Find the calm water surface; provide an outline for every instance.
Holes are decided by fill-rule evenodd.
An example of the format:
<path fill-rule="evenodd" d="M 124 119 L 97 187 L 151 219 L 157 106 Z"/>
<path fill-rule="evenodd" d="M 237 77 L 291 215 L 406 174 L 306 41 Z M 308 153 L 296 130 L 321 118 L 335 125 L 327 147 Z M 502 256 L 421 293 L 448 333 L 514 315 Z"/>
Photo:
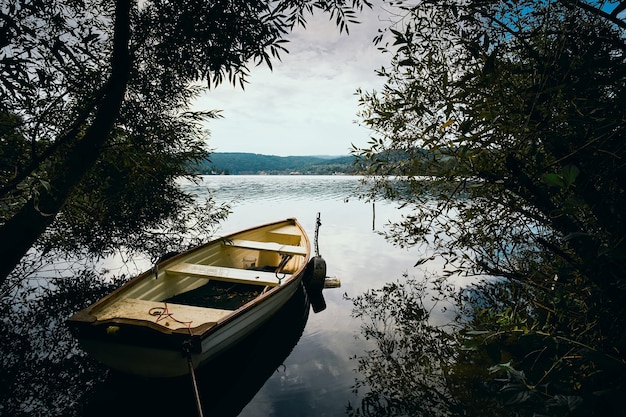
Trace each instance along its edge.
<path fill-rule="evenodd" d="M 378 233 L 390 219 L 399 219 L 401 213 L 390 202 L 375 202 L 375 221 L 372 204 L 352 197 L 359 185 L 359 178 L 348 176 L 206 176 L 201 184 L 186 184 L 195 194 L 202 195 L 208 189 L 213 190 L 218 201 L 235 201 L 232 214 L 222 227 L 223 235 L 258 224 L 295 216 L 306 229 L 313 244 L 317 214 L 320 213 L 322 225 L 319 230 L 319 251 L 327 263 L 327 274 L 341 278 L 341 288 L 323 290 L 327 309 L 316 314 L 311 311 L 300 338 L 290 354 L 268 379 L 239 415 L 246 417 L 277 416 L 283 417 L 306 416 L 343 416 L 349 403 L 355 404 L 360 399 L 351 391 L 356 375 L 354 369 L 357 365 L 349 358 L 362 354 L 367 347 L 363 340 L 357 338 L 360 322 L 351 317 L 352 303 L 344 298 L 343 294 L 354 297 L 371 288 L 379 288 L 386 283 L 404 279 L 403 275 L 415 276 L 420 273 L 412 267 L 421 253 L 392 246 Z"/>

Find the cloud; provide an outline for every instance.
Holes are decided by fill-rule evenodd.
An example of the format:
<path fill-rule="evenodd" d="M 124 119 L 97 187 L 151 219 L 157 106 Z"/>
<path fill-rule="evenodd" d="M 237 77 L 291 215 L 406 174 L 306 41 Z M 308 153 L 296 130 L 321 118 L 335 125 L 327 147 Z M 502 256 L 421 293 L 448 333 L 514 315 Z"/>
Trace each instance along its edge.
<path fill-rule="evenodd" d="M 211 133 L 208 146 L 219 152 L 248 152 L 279 155 L 306 155 L 321 154 L 344 155 L 348 153 L 352 143 L 365 146 L 370 134 L 368 130 L 357 125 L 358 99 L 355 93 L 358 88 L 366 90 L 379 90 L 385 80 L 375 75 L 375 70 L 386 63 L 389 58 L 378 51 L 372 41 L 379 27 L 383 26 L 379 20 L 381 9 L 365 12 L 360 18 L 364 24 L 350 26 L 350 35 L 340 34 L 335 26 L 326 15 L 318 15 L 309 20 L 306 30 L 298 28 L 289 37 L 287 48 L 290 54 L 282 54 L 282 61 L 275 61 L 273 72 L 265 66 L 253 67 L 245 91 L 227 84 L 219 86 L 203 95 L 197 103 L 196 108 L 222 110 L 223 119 L 211 120 L 207 126 Z"/>

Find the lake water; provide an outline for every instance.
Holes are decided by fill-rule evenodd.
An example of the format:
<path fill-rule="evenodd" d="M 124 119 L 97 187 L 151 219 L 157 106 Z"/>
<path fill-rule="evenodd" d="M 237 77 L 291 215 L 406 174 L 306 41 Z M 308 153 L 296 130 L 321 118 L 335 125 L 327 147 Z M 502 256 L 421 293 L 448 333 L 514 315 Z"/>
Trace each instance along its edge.
<path fill-rule="evenodd" d="M 213 190 L 218 201 L 235 201 L 232 213 L 221 229 L 224 234 L 259 224 L 294 216 L 303 224 L 313 244 L 318 212 L 322 221 L 319 230 L 319 252 L 327 263 L 327 275 L 340 277 L 342 287 L 324 290 L 326 309 L 316 314 L 311 311 L 301 336 L 289 355 L 242 410 L 240 416 L 248 417 L 343 416 L 347 406 L 359 400 L 351 390 L 356 377 L 353 356 L 363 354 L 367 342 L 355 338 L 359 331 L 360 322 L 351 317 L 352 302 L 344 298 L 344 293 L 353 298 L 372 288 L 378 288 L 389 282 L 403 280 L 406 273 L 410 277 L 420 273 L 413 266 L 422 253 L 415 250 L 401 249 L 390 244 L 378 233 L 390 219 L 400 219 L 400 213 L 393 203 L 381 201 L 375 203 L 375 217 L 372 203 L 356 199 L 352 196 L 359 186 L 359 177 L 345 176 L 206 176 L 201 184 L 185 184 L 192 192 L 202 195 L 208 189 Z"/>
<path fill-rule="evenodd" d="M 390 283 L 405 282 L 412 278 L 423 280 L 425 271 L 414 267 L 416 261 L 425 255 L 421 250 L 393 247 L 380 233 L 388 222 L 401 219 L 402 213 L 392 201 L 368 202 L 355 198 L 361 178 L 349 176 L 205 176 L 200 183 L 182 183 L 183 187 L 200 197 L 210 192 L 218 202 L 231 202 L 233 212 L 216 233 L 223 235 L 264 223 L 295 217 L 304 227 L 314 244 L 318 214 L 321 222 L 317 249 L 327 264 L 327 275 L 339 277 L 342 286 L 323 290 L 326 309 L 318 312 L 310 307 L 306 292 L 301 290 L 263 329 L 198 372 L 197 380 L 205 417 L 295 417 L 346 416 L 348 406 L 359 406 L 369 387 L 354 392 L 355 381 L 365 379 L 356 371 L 361 359 L 376 351 L 392 357 L 394 346 L 377 345 L 381 340 L 362 338 L 362 319 L 353 317 L 353 298 Z M 163 415 L 194 417 L 199 416 L 189 377 L 170 380 L 148 380 L 110 372 L 74 349 L 74 340 L 64 327 L 62 332 L 57 329 L 74 309 L 71 304 L 59 303 L 54 295 L 50 301 L 55 314 L 26 316 L 24 323 L 4 322 L 14 341 L 26 341 L 21 325 L 29 335 L 31 353 L 18 343 L 12 348 L 3 344 L 7 379 L 12 384 L 0 402 L 0 416 L 6 410 L 22 410 L 8 415 L 72 415 L 84 417 L 133 417 Z M 429 323 L 447 323 L 450 316 L 430 300 L 430 291 L 425 299 L 400 298 L 395 305 L 408 305 L 409 320 L 402 331 L 412 339 L 422 319 L 419 313 L 423 302 Z M 444 356 L 436 348 L 428 353 L 423 333 L 415 345 L 403 345 L 408 358 L 421 358 L 438 373 L 437 359 Z M 414 392 L 414 377 L 421 377 L 425 386 L 435 385 L 430 375 L 419 366 L 403 370 L 410 397 Z M 402 335 L 387 317 L 394 307 L 383 303 L 379 318 L 392 343 L 402 342 Z M 80 287 L 66 295 L 78 304 L 93 295 L 87 285 L 85 295 Z M 368 370 L 382 376 L 377 381 L 388 381 L 384 359 Z M 151 265 L 134 259 L 128 263 L 143 271 Z M 434 262 L 427 267 L 438 272 L 443 266 Z M 397 394 L 395 381 L 391 381 L 391 396 Z"/>

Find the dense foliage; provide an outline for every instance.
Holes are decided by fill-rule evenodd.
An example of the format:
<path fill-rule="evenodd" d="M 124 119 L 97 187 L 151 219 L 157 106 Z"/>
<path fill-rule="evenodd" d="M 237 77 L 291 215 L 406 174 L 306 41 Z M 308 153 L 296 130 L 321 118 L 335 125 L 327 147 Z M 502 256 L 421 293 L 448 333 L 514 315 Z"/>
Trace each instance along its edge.
<path fill-rule="evenodd" d="M 360 337 L 371 342 L 371 348 L 353 357 L 359 377 L 352 388 L 363 397 L 361 403 L 348 405 L 347 414 L 354 417 L 377 416 L 451 417 L 455 416 L 500 417 L 516 415 L 516 410 L 511 410 L 498 401 L 498 384 L 486 382 L 490 350 L 482 349 L 479 355 L 477 350 L 467 349 L 465 337 L 457 331 L 462 325 L 465 312 L 462 307 L 466 296 L 459 297 L 454 287 L 440 280 L 430 282 L 410 277 L 406 274 L 400 281 L 388 283 L 378 289 L 373 289 L 351 299 L 354 306 L 352 315 L 361 321 Z"/>
<path fill-rule="evenodd" d="M 318 11 L 329 14 L 343 32 L 367 1 L 336 2 L 316 1 L 227 1 L 209 2 L 194 0 L 133 2 L 100 0 L 60 2 L 53 1 L 4 3 L 0 7 L 0 122 L 0 252 L 0 286 L 11 272 L 19 278 L 24 272 L 13 270 L 36 243 L 44 251 L 53 249 L 70 254 L 80 245 L 97 257 L 121 248 L 147 251 L 151 256 L 168 245 L 168 239 L 193 225 L 202 236 L 226 214 L 218 206 L 214 216 L 207 209 L 212 204 L 193 204 L 193 199 L 179 191 L 175 179 L 191 174 L 189 167 L 207 157 L 206 136 L 200 123 L 218 115 L 215 111 L 191 112 L 187 110 L 201 88 L 226 81 L 244 86 L 250 64 L 268 64 L 285 52 L 285 38 L 294 26 L 306 24 L 307 14 Z"/>
<path fill-rule="evenodd" d="M 215 110 L 189 112 L 190 105 L 201 90 L 226 82 L 244 86 L 250 65 L 270 65 L 285 50 L 286 37 L 295 26 L 305 26 L 308 16 L 315 11 L 328 14 L 342 32 L 355 20 L 357 11 L 370 3 L 366 1 L 322 1 L 86 0 L 0 1 L 0 254 L 0 327 L 5 337 L 0 362 L 3 388 L 0 415 L 62 415 L 67 407 L 59 400 L 78 401 L 102 375 L 102 369 L 85 369 L 74 341 L 63 325 L 64 317 L 100 297 L 109 288 L 102 278 L 129 279 L 119 271 L 107 274 L 106 263 L 112 256 L 116 264 L 127 262 L 131 273 L 138 269 L 129 259 L 155 260 L 160 254 L 205 240 L 228 214 L 228 206 L 217 205 L 210 197 L 202 202 L 180 188 L 180 178 L 193 180 L 195 173 L 191 167 L 208 156 L 207 136 L 203 123 L 219 115 Z M 85 384 L 75 383 L 77 376 L 85 376 Z M 56 396 L 60 389 L 70 395 Z"/>
<path fill-rule="evenodd" d="M 390 228 L 390 236 L 400 244 L 429 243 L 446 261 L 446 274 L 487 274 L 505 279 L 497 282 L 504 287 L 494 298 L 489 285 L 477 291 L 485 300 L 469 303 L 472 320 L 469 324 L 481 348 L 502 352 L 489 356 L 508 382 L 503 392 L 515 392 L 513 403 L 535 406 L 517 409 L 524 415 L 542 414 L 559 415 L 581 412 L 602 414 L 600 403 L 610 413 L 619 414 L 620 397 L 626 389 L 625 323 L 626 289 L 623 265 L 626 260 L 625 169 L 626 73 L 623 6 L 601 2 L 529 1 L 434 2 L 428 1 L 400 2 L 395 26 L 391 28 L 393 64 L 380 72 L 388 81 L 381 93 L 362 93 L 363 119 L 377 132 L 368 149 L 354 150 L 368 166 L 373 190 L 416 207 L 412 214 Z M 412 154 L 428 150 L 443 169 L 427 182 L 420 174 Z M 386 159 L 400 152 L 409 156 L 390 165 Z M 402 175 L 391 182 L 386 174 L 391 173 Z"/>

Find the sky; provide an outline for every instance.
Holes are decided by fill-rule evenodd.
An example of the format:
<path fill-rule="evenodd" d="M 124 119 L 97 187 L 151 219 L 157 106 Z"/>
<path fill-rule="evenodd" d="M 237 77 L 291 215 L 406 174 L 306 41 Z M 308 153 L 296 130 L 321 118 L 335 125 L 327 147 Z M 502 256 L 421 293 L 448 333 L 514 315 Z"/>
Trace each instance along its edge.
<path fill-rule="evenodd" d="M 382 54 L 372 42 L 379 27 L 384 27 L 383 17 L 385 12 L 380 9 L 364 10 L 359 17 L 361 24 L 349 26 L 350 34 L 341 33 L 326 15 L 319 13 L 309 20 L 306 30 L 299 28 L 288 37 L 288 54 L 283 53 L 280 61 L 275 60 L 271 71 L 266 64 L 250 67 L 250 75 L 245 90 L 227 83 L 204 93 L 195 105 L 194 109 L 210 110 L 219 109 L 223 118 L 208 121 L 206 126 L 210 132 L 209 147 L 213 152 L 244 152 L 283 156 L 304 155 L 349 155 L 352 144 L 365 148 L 372 132 L 357 123 L 359 110 L 356 89 L 380 91 L 385 80 L 374 73 L 391 59 L 390 54 Z"/>

